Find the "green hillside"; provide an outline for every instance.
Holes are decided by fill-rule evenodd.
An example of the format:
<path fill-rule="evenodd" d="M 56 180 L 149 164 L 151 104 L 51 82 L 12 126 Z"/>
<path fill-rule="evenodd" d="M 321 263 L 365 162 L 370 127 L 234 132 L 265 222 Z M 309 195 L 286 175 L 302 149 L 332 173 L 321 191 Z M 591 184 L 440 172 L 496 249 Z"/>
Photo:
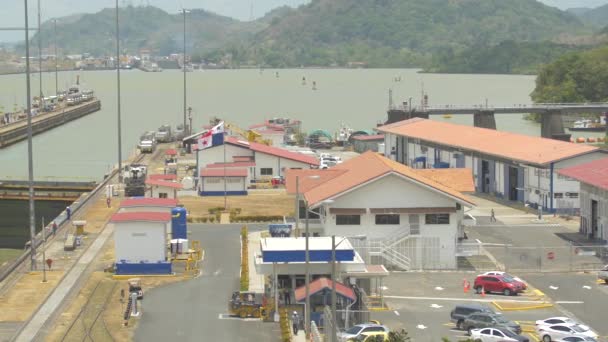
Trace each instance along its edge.
<path fill-rule="evenodd" d="M 604 102 L 608 101 L 608 46 L 583 52 L 568 54 L 559 58 L 554 62 L 541 69 L 536 81 L 536 87 L 532 94 L 533 100 L 537 102 Z"/>
<path fill-rule="evenodd" d="M 314 0 L 309 5 L 303 6 L 272 22 L 270 26 L 256 35 L 253 47 L 244 47 L 254 60 L 276 66 L 321 65 L 344 64 L 350 61 L 366 62 L 370 66 L 419 66 L 421 61 L 428 61 L 431 53 L 448 48 L 460 49 L 476 46 L 491 46 L 506 40 L 535 41 L 550 39 L 565 33 L 574 34 L 586 31 L 581 22 L 573 15 L 544 5 L 534 0 L 417 0 L 396 1 L 388 0 Z"/>
<path fill-rule="evenodd" d="M 578 16 L 585 22 L 600 27 L 604 27 L 608 21 L 608 4 L 603 6 L 592 9 L 581 14 Z"/>
<path fill-rule="evenodd" d="M 128 7 L 120 9 L 120 34 L 123 50 L 129 53 L 137 53 L 140 49 L 145 48 L 164 55 L 181 51 L 183 42 L 183 17 L 180 13 L 171 14 L 152 6 L 143 7 Z M 105 9 L 97 13 L 76 15 L 59 19 L 57 26 L 58 46 L 66 53 L 79 53 L 88 52 L 96 55 L 107 54 L 113 54 L 115 50 L 115 9 Z M 253 33 L 264 27 L 262 23 L 245 23 L 201 10 L 192 10 L 187 16 L 187 38 L 189 50 L 202 52 L 209 51 L 222 47 L 228 42 L 238 42 L 250 38 Z M 49 46 L 54 40 L 52 22 L 45 22 L 42 27 L 42 34 L 43 46 Z M 33 41 L 38 37 L 34 36 Z"/>

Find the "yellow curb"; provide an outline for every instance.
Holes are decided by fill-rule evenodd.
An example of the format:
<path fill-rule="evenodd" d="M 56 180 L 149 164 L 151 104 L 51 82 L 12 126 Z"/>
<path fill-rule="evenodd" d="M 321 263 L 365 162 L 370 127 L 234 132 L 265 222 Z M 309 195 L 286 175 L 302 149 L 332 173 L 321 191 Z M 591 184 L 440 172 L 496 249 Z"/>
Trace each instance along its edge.
<path fill-rule="evenodd" d="M 504 307 L 499 304 L 499 302 L 493 301 L 492 304 L 502 311 L 522 311 L 539 309 L 552 307 L 555 305 L 551 303 L 544 303 L 536 305 L 529 305 L 525 306 L 525 305 L 514 307 Z"/>
<path fill-rule="evenodd" d="M 543 292 L 537 289 L 536 290 L 535 288 L 534 293 L 537 295 L 542 297 L 546 296 Z"/>
<path fill-rule="evenodd" d="M 528 334 L 534 341 L 538 342 L 542 341 L 535 335 L 537 334 Z"/>
<path fill-rule="evenodd" d="M 534 327 L 530 327 L 522 326 L 521 328 L 523 332 L 531 333 L 535 333 L 535 329 Z"/>
<path fill-rule="evenodd" d="M 390 311 L 391 309 L 387 307 L 385 308 L 367 308 L 371 311 Z"/>

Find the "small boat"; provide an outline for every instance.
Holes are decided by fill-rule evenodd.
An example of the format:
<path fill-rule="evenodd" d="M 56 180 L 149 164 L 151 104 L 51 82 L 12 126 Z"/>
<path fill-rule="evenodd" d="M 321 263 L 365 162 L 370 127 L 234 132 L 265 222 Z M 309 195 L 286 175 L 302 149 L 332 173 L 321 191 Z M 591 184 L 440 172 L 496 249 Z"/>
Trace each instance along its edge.
<path fill-rule="evenodd" d="M 448 119 L 452 118 L 452 114 L 446 114 L 442 115 L 443 118 Z"/>
<path fill-rule="evenodd" d="M 343 146 L 348 142 L 349 138 L 353 132 L 353 131 L 354 130 L 347 126 L 343 123 L 342 123 L 340 128 L 338 132 L 335 133 L 335 140 L 337 145 L 339 146 Z"/>
<path fill-rule="evenodd" d="M 602 117 L 602 122 L 590 120 L 591 119 L 583 119 L 575 121 L 573 127 L 569 128 L 570 131 L 581 131 L 596 132 L 600 132 L 606 130 L 606 119 Z"/>
<path fill-rule="evenodd" d="M 313 81 L 312 91 L 313 90 L 317 90 L 316 83 L 316 81 Z"/>

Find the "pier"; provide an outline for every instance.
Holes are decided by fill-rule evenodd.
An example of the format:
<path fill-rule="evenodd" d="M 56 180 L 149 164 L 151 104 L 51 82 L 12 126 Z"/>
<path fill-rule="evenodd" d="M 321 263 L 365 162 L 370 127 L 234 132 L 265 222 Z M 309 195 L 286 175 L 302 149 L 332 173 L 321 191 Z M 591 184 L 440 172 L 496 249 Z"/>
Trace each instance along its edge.
<path fill-rule="evenodd" d="M 32 127 L 33 135 L 41 133 L 58 126 L 97 111 L 101 109 L 101 102 L 97 99 L 92 100 L 76 106 L 63 107 L 58 110 L 37 115 L 32 118 Z M 0 126 L 0 148 L 4 148 L 27 138 L 27 121 L 26 119 Z"/>
<path fill-rule="evenodd" d="M 54 201 L 74 201 L 78 199 L 82 193 L 89 192 L 93 190 L 96 186 L 96 182 L 50 181 L 36 181 L 34 184 L 34 196 L 35 200 Z M 28 200 L 29 192 L 29 185 L 28 181 L 16 180 L 0 180 L 0 200 Z"/>

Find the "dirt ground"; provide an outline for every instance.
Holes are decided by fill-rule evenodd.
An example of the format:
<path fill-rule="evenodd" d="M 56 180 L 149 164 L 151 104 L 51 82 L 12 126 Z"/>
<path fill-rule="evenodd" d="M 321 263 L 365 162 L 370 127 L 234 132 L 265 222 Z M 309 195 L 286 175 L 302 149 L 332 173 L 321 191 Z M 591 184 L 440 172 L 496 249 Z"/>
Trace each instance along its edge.
<path fill-rule="evenodd" d="M 293 215 L 295 203 L 295 196 L 289 195 L 283 190 L 258 190 L 246 196 L 228 196 L 227 203 L 228 208 L 241 208 L 241 215 L 245 216 L 260 215 Z M 179 197 L 179 202 L 185 206 L 190 214 L 195 217 L 207 216 L 209 208 L 224 207 L 224 197 Z"/>

